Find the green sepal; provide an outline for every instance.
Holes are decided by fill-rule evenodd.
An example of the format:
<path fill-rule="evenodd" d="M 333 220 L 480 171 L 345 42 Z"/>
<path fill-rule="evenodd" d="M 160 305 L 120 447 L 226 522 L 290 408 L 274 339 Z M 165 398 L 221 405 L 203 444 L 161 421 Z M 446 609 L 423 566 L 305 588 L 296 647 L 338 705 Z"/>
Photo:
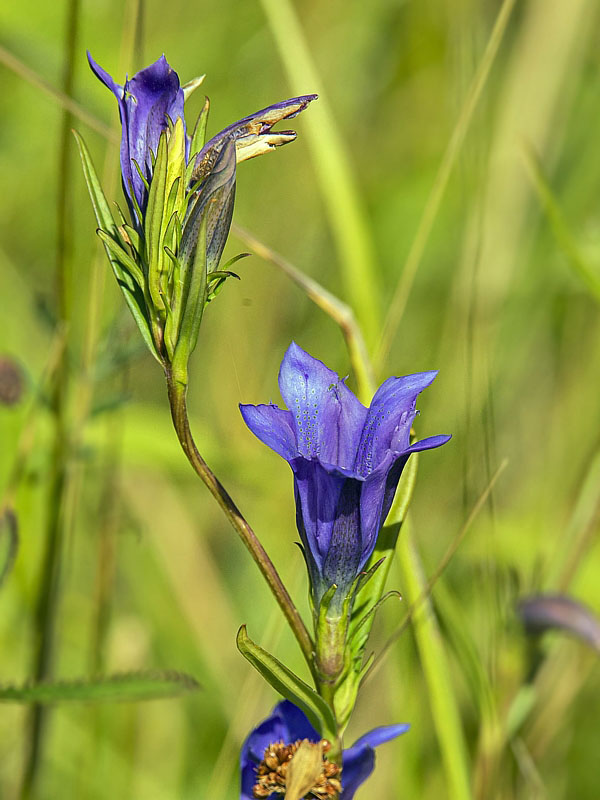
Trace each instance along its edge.
<path fill-rule="evenodd" d="M 0 702 L 9 702 L 47 704 L 67 701 L 90 702 L 123 701 L 128 702 L 170 697 L 198 689 L 199 685 L 195 679 L 187 674 L 171 671 L 157 671 L 121 674 L 76 681 L 67 681 L 32 683 L 19 686 L 0 686 Z"/>
<path fill-rule="evenodd" d="M 177 333 L 175 347 L 172 359 L 173 373 L 180 382 L 187 383 L 187 366 L 190 356 L 196 345 L 206 300 L 207 271 L 206 260 L 206 238 L 207 222 L 205 216 L 201 222 L 194 261 L 192 265 L 188 265 L 186 269 L 181 264 L 180 278 L 182 285 L 180 306 L 173 310 L 173 321 L 174 329 Z"/>
<path fill-rule="evenodd" d="M 246 626 L 242 625 L 237 634 L 237 646 L 242 654 L 277 692 L 300 708 L 306 715 L 311 723 L 319 732 L 322 737 L 332 742 L 337 741 L 337 727 L 333 713 L 327 702 L 310 687 L 277 659 L 252 641 L 247 635 Z"/>
<path fill-rule="evenodd" d="M 105 245 L 119 263 L 122 269 L 130 274 L 132 278 L 139 288 L 143 291 L 144 281 L 144 276 L 141 268 L 119 243 L 118 243 L 104 230 L 98 227 L 97 233 Z"/>
<path fill-rule="evenodd" d="M 241 280 L 239 275 L 233 272 L 224 270 L 215 270 L 209 274 L 207 290 L 206 303 L 208 303 L 215 299 L 222 289 L 227 279 L 231 277 Z"/>
<path fill-rule="evenodd" d="M 191 95 L 203 82 L 206 76 L 205 74 L 194 78 L 187 82 L 181 87 L 184 95 L 184 101 L 187 101 Z"/>
<path fill-rule="evenodd" d="M 121 238 L 102 189 L 87 146 L 79 134 L 74 132 L 82 163 L 84 176 L 99 229 L 103 230 L 116 242 L 120 242 Z M 152 354 L 158 362 L 162 363 L 154 344 L 143 293 L 131 284 L 119 261 L 104 241 L 105 250 L 118 283 L 122 290 L 126 301 L 145 342 Z"/>
<path fill-rule="evenodd" d="M 253 254 L 246 252 L 235 255 L 219 268 L 222 271 L 228 271 L 232 265 L 243 259 L 251 256 Z"/>
<path fill-rule="evenodd" d="M 368 631 L 365 635 L 364 631 L 367 624 L 380 608 L 389 598 L 396 597 L 401 600 L 403 595 L 397 590 L 390 590 L 381 597 L 376 604 L 371 607 L 363 616 L 356 619 L 353 629 L 349 635 L 348 642 L 353 651 L 363 650 L 368 636 Z"/>
<path fill-rule="evenodd" d="M 141 258 L 143 251 L 143 245 L 142 240 L 138 232 L 126 222 L 122 227 L 124 232 L 129 239 L 128 243 L 135 251 L 140 258 L 143 269 L 145 266 Z"/>
<path fill-rule="evenodd" d="M 148 193 L 150 186 L 148 180 L 143 173 L 141 168 L 136 159 L 131 158 L 131 160 L 137 172 L 139 177 Z M 132 184 L 130 183 L 130 193 L 133 197 L 135 195 Z M 154 168 L 154 154 L 150 151 L 152 166 Z"/>
<path fill-rule="evenodd" d="M 148 285 L 151 299 L 156 311 L 165 312 L 164 288 L 162 284 L 164 252 L 162 246 L 162 239 L 165 211 L 165 201 L 168 157 L 167 137 L 164 131 L 160 137 L 156 157 L 153 176 L 148 195 L 148 199 L 144 224 L 144 231 L 146 243 L 146 254 L 148 266 Z"/>
<path fill-rule="evenodd" d="M 190 144 L 190 152 L 189 162 L 185 174 L 186 185 L 190 184 L 195 164 L 196 156 L 202 149 L 206 141 L 206 135 L 207 125 L 210 107 L 209 97 L 205 97 L 205 102 L 203 107 L 198 116 L 193 132 Z"/>

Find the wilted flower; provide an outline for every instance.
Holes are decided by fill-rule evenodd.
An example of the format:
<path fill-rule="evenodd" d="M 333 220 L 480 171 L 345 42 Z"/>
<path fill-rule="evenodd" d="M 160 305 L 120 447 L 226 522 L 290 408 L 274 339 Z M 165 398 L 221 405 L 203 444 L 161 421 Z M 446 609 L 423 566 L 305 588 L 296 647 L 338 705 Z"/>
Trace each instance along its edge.
<path fill-rule="evenodd" d="M 92 71 L 117 97 L 122 128 L 120 159 L 123 186 L 131 216 L 130 226 L 121 214 L 116 223 L 112 218 L 85 147 L 79 142 L 88 184 L 93 197 L 101 237 L 127 301 L 144 338 L 156 358 L 185 382 L 187 361 L 197 339 L 203 309 L 231 273 L 227 268 L 217 269 L 230 228 L 235 192 L 236 163 L 266 152 L 295 139 L 294 131 L 272 132 L 274 124 L 299 114 L 316 95 L 293 98 L 257 112 L 231 125 L 205 143 L 208 99 L 190 137 L 184 117 L 184 100 L 202 81 L 198 78 L 182 87 L 178 76 L 163 56 L 121 86 L 87 54 Z"/>
<path fill-rule="evenodd" d="M 254 800 L 258 798 L 273 800 L 282 798 L 288 788 L 286 780 L 292 759 L 303 742 L 319 743 L 321 738 L 300 709 L 286 699 L 277 705 L 270 716 L 259 725 L 246 739 L 241 752 L 241 800 Z M 311 800 L 324 800 L 336 796 L 340 789 L 339 800 L 352 800 L 356 791 L 373 771 L 375 763 L 375 747 L 400 735 L 408 730 L 406 723 L 377 728 L 363 736 L 350 748 L 343 751 L 341 773 L 339 768 L 323 756 L 322 768 L 311 789 L 304 795 Z M 327 752 L 326 742 L 322 751 Z"/>
<path fill-rule="evenodd" d="M 241 411 L 247 425 L 258 438 L 287 460 L 293 470 L 298 527 L 311 579 L 314 603 L 317 609 L 325 592 L 335 584 L 338 588 L 333 603 L 338 609 L 372 553 L 380 530 L 390 509 L 401 473 L 411 453 L 438 447 L 450 439 L 445 435 L 435 436 L 410 444 L 410 435 L 417 395 L 435 379 L 435 371 L 387 379 L 377 391 L 367 410 L 336 374 L 292 342 L 285 355 L 279 373 L 280 392 L 289 410 L 280 409 L 275 405 L 241 405 Z"/>

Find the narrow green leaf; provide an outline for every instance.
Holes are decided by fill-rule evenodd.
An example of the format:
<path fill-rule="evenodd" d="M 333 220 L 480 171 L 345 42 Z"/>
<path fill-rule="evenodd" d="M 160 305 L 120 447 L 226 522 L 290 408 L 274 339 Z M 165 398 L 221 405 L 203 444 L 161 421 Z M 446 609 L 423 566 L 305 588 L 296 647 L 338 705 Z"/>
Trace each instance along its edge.
<path fill-rule="evenodd" d="M 403 589 L 410 605 L 419 604 L 412 613 L 412 625 L 427 686 L 431 710 L 444 766 L 448 800 L 472 800 L 471 778 L 472 772 L 456 695 L 450 681 L 450 671 L 444 644 L 430 600 L 421 600 L 426 587 L 424 574 L 407 519 L 404 532 L 398 548 L 398 559 L 403 581 Z"/>
<path fill-rule="evenodd" d="M 143 273 L 140 267 L 126 251 L 123 247 L 122 247 L 104 230 L 98 228 L 97 233 L 107 248 L 119 263 L 122 269 L 128 272 L 139 287 L 143 291 L 145 281 Z"/>
<path fill-rule="evenodd" d="M 238 630 L 237 645 L 242 654 L 277 692 L 300 708 L 323 737 L 332 742 L 336 741 L 336 723 L 331 709 L 324 699 L 317 694 L 309 685 L 304 682 L 273 656 L 257 645 L 248 637 L 245 624 Z"/>
<path fill-rule="evenodd" d="M 112 234 L 118 239 L 118 228 L 114 220 L 99 181 L 87 146 L 78 132 L 73 131 L 81 158 L 85 180 L 92 203 L 98 226 Z"/>
<path fill-rule="evenodd" d="M 143 263 L 141 259 L 143 252 L 143 245 L 142 240 L 138 232 L 128 224 L 126 222 L 122 227 L 132 246 L 135 250 L 140 258 L 141 263 Z"/>
<path fill-rule="evenodd" d="M 187 365 L 189 358 L 195 347 L 197 340 L 205 304 L 207 276 L 206 253 L 206 218 L 201 223 L 194 261 L 192 266 L 185 270 L 181 269 L 181 276 L 183 283 L 181 306 L 179 311 L 180 321 L 176 319 L 175 324 L 179 331 L 176 339 L 175 350 L 173 357 L 173 369 L 182 375 L 187 373 Z"/>
<path fill-rule="evenodd" d="M 525 147 L 525 160 L 528 168 L 531 181 L 550 224 L 554 236 L 566 257 L 569 265 L 579 278 L 596 301 L 600 303 L 600 275 L 595 272 L 582 253 L 575 237 L 571 231 L 558 201 L 543 172 L 540 164 L 533 150 Z"/>
<path fill-rule="evenodd" d="M 225 264 L 220 267 L 221 271 L 227 271 L 235 263 L 240 260 L 251 256 L 252 254 L 247 252 L 243 252 L 235 256 L 228 260 Z"/>
<path fill-rule="evenodd" d="M 162 248 L 162 236 L 164 220 L 168 154 L 166 134 L 164 131 L 160 137 L 152 180 L 149 191 L 144 226 L 147 254 L 147 261 L 149 269 L 148 280 L 149 291 L 153 304 L 158 311 L 165 311 L 164 288 L 162 284 L 164 252 Z"/>
<path fill-rule="evenodd" d="M 143 292 L 132 286 L 131 279 L 124 271 L 119 261 L 104 241 L 104 246 L 115 276 L 136 323 L 149 350 L 159 363 L 162 363 L 154 344 L 149 321 Z M 85 143 L 78 133 L 74 132 L 82 163 L 84 175 L 99 228 L 112 237 L 113 241 L 120 242 L 121 238 L 102 189 L 88 149 Z"/>
<path fill-rule="evenodd" d="M 82 702 L 137 701 L 173 697 L 186 692 L 198 690 L 199 685 L 194 678 L 186 674 L 173 671 L 131 673 L 73 681 L 34 683 L 17 686 L 0 686 L 0 702 L 34 703 L 43 704 L 73 701 Z"/>
<path fill-rule="evenodd" d="M 184 101 L 188 102 L 187 101 L 191 95 L 203 82 L 206 76 L 205 74 L 194 78 L 187 82 L 182 86 L 184 97 Z"/>
<path fill-rule="evenodd" d="M 186 169 L 186 185 L 188 185 L 191 179 L 195 164 L 195 157 L 202 149 L 206 140 L 206 133 L 208 118 L 210 107 L 210 101 L 206 96 L 204 105 L 197 119 L 192 136 L 190 147 L 190 156 L 188 165 Z"/>

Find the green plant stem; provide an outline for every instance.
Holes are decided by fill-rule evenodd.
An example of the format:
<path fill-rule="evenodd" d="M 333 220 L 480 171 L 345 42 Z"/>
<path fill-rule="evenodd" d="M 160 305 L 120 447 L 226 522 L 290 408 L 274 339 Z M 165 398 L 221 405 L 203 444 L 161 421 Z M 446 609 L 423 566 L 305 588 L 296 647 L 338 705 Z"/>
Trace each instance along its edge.
<path fill-rule="evenodd" d="M 51 470 L 49 502 L 44 554 L 35 614 L 36 630 L 32 669 L 35 682 L 45 681 L 51 673 L 54 645 L 54 630 L 57 610 L 64 532 L 64 504 L 69 456 L 68 405 L 69 373 L 67 349 L 64 349 L 57 367 L 52 397 L 52 408 L 55 420 L 55 436 Z M 59 326 L 68 328 L 70 313 L 68 278 L 69 219 L 67 198 L 70 169 L 69 151 L 71 138 L 70 133 L 72 118 L 69 111 L 64 111 L 62 118 L 59 146 L 59 174 L 57 204 L 56 290 Z M 38 781 L 48 711 L 37 703 L 32 707 L 29 720 L 29 733 L 21 789 L 21 800 L 28 800 L 35 795 Z M 67 97 L 72 92 L 79 20 L 80 0 L 70 0 L 66 28 L 63 91 Z"/>
<path fill-rule="evenodd" d="M 438 625 L 430 601 L 426 597 L 413 612 L 412 623 L 430 699 L 432 714 L 442 755 L 447 781 L 447 797 L 451 800 L 471 800 L 472 794 L 470 783 L 467 753 L 462 727 L 449 675 L 447 661 Z M 404 524 L 403 534 L 400 538 L 397 554 L 403 580 L 403 587 L 410 604 L 423 597 L 426 585 L 421 563 L 412 536 L 412 528 L 409 514 Z"/>
<path fill-rule="evenodd" d="M 193 469 L 205 484 L 221 508 L 249 551 L 269 586 L 296 638 L 312 674 L 315 678 L 314 659 L 314 645 L 306 627 L 298 611 L 273 564 L 256 535 L 226 490 L 205 462 L 197 448 L 191 432 L 187 411 L 186 396 L 187 386 L 165 369 L 169 400 L 174 427 L 181 445 Z"/>

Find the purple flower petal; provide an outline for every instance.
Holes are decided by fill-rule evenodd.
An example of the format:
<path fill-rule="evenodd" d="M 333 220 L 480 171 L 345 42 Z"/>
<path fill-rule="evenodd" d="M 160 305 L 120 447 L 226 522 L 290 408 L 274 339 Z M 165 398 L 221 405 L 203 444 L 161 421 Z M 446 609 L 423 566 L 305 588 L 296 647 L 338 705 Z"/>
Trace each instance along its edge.
<path fill-rule="evenodd" d="M 281 394 L 293 416 L 298 452 L 306 458 L 317 458 L 322 462 L 348 469 L 353 469 L 356 451 L 367 411 L 336 373 L 329 369 L 320 361 L 312 357 L 292 342 L 285 355 L 280 368 L 279 383 Z"/>
<path fill-rule="evenodd" d="M 360 737 L 347 752 L 350 752 L 363 747 L 368 746 L 374 748 L 381 744 L 391 740 L 407 732 L 410 728 L 409 724 L 398 724 L 378 727 Z"/>
<path fill-rule="evenodd" d="M 409 725 L 400 724 L 389 726 L 379 727 L 361 737 L 352 747 L 344 751 L 343 758 L 342 783 L 342 791 L 339 800 L 352 800 L 356 791 L 374 770 L 375 762 L 375 753 L 373 748 L 380 744 L 396 737 L 404 733 L 409 729 Z"/>
<path fill-rule="evenodd" d="M 335 473 L 327 472 L 318 461 L 299 457 L 290 462 L 294 473 L 294 479 L 298 529 L 306 551 L 313 586 L 317 583 L 323 584 L 323 565 L 331 543 L 338 505 L 341 493 L 347 479 Z M 332 584 L 320 586 L 319 595 Z"/>
<path fill-rule="evenodd" d="M 391 506 L 402 471 L 408 459 L 407 454 L 395 459 L 390 453 L 385 462 L 367 477 L 364 483 L 360 501 L 362 540 L 362 553 L 359 565 L 359 571 L 363 568 L 374 549 L 379 532 L 384 523 Z"/>
<path fill-rule="evenodd" d="M 139 72 L 122 87 L 115 82 L 107 72 L 98 65 L 88 52 L 88 60 L 92 69 L 97 76 L 117 97 L 122 128 L 121 153 L 121 168 L 124 190 L 131 203 L 131 189 L 142 211 L 146 201 L 146 188 L 132 160 L 137 162 L 144 177 L 149 181 L 152 171 L 151 152 L 156 154 L 160 135 L 168 126 L 168 118 L 173 122 L 183 117 L 184 96 L 177 74 L 170 66 L 163 55 L 155 62 Z"/>
<path fill-rule="evenodd" d="M 355 468 L 361 475 L 367 475 L 376 469 L 381 463 L 389 450 L 401 452 L 408 448 L 410 431 L 415 415 L 416 398 L 421 391 L 432 383 L 437 374 L 437 370 L 401 377 L 392 377 L 385 381 L 374 396 L 369 409 L 356 455 Z"/>
<path fill-rule="evenodd" d="M 265 444 L 289 462 L 297 456 L 295 436 L 290 412 L 279 408 L 275 404 L 257 406 L 240 404 L 240 410 L 246 424 L 255 435 Z"/>
<path fill-rule="evenodd" d="M 418 441 L 408 447 L 404 452 L 409 453 L 418 452 L 436 448 L 441 446 L 446 443 L 452 438 L 451 435 L 435 435 L 437 436 L 428 437 Z"/>

